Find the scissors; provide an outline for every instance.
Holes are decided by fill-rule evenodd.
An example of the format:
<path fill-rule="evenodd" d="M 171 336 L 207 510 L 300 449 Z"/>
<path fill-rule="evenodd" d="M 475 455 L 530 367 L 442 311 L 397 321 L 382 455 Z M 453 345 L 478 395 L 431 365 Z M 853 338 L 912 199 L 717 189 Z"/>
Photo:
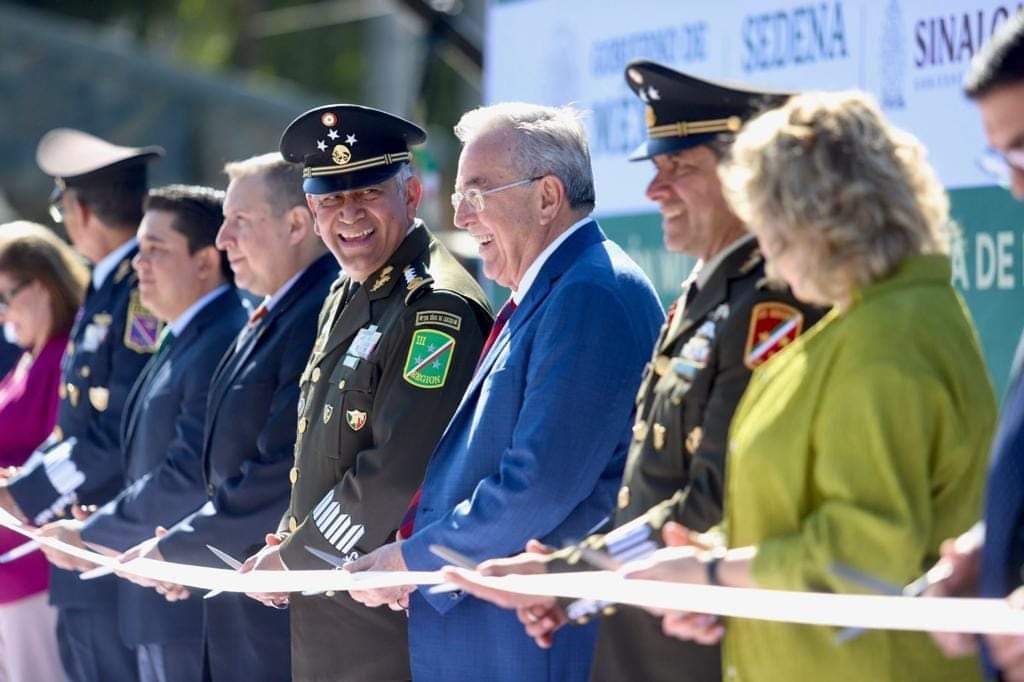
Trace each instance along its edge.
<path fill-rule="evenodd" d="M 832 571 L 835 575 L 875 592 L 890 596 L 919 597 L 931 586 L 949 577 L 953 571 L 953 563 L 945 560 L 940 560 L 932 568 L 909 583 L 902 587 L 863 572 L 838 562 L 833 562 L 831 566 Z M 864 634 L 865 628 L 855 627 L 847 627 L 836 634 L 837 643 L 844 643 Z"/>

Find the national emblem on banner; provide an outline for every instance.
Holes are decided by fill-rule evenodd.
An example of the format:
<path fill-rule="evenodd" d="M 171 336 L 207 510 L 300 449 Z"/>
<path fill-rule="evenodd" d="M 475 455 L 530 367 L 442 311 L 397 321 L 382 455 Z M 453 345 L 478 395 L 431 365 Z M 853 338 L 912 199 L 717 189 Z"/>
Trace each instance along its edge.
<path fill-rule="evenodd" d="M 802 331 L 803 321 L 803 314 L 794 307 L 779 302 L 766 302 L 755 305 L 752 310 L 744 356 L 744 363 L 748 368 L 753 369 L 767 361 L 770 357 L 784 348 L 796 339 Z"/>
<path fill-rule="evenodd" d="M 138 290 L 132 291 L 128 308 L 124 337 L 124 345 L 137 353 L 153 353 L 157 350 L 159 336 L 163 326 L 156 316 L 152 313 L 142 304 Z"/>
<path fill-rule="evenodd" d="M 416 330 L 413 334 L 402 375 L 406 382 L 419 388 L 436 389 L 444 386 L 450 369 L 456 342 L 454 338 L 446 333 L 431 329 Z"/>

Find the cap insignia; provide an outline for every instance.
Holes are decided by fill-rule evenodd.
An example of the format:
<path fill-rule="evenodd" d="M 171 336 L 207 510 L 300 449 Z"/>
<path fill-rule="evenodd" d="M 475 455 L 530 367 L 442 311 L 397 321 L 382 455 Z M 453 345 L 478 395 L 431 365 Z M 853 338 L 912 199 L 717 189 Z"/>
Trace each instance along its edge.
<path fill-rule="evenodd" d="M 347 146 L 341 144 L 333 146 L 332 155 L 332 159 L 336 165 L 346 165 L 351 159 L 351 153 Z"/>
<path fill-rule="evenodd" d="M 324 126 L 329 128 L 334 126 L 338 124 L 338 119 L 337 115 L 332 112 L 324 112 L 321 117 L 321 122 Z"/>

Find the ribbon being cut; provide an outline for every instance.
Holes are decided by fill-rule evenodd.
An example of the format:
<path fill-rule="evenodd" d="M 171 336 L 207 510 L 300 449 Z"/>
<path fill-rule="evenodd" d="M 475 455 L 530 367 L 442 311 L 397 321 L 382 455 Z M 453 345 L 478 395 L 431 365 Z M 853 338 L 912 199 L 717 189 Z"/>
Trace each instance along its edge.
<path fill-rule="evenodd" d="M 468 579 L 483 585 L 515 593 L 606 601 L 667 610 L 699 612 L 723 616 L 843 627 L 1001 634 L 1024 634 L 1024 611 L 1013 609 L 1003 600 L 992 599 L 909 597 L 797 592 L 683 584 L 627 579 L 609 571 L 494 577 L 485 577 L 464 569 L 457 569 Z M 257 571 L 246 573 L 139 558 L 120 565 L 115 559 L 49 538 L 37 537 L 35 531 L 0 509 L 0 524 L 34 541 L 104 567 L 116 567 L 119 572 L 200 589 L 236 592 L 320 592 L 379 588 L 400 585 L 437 585 L 444 582 L 441 572 L 371 572 L 350 574 L 343 570 Z"/>

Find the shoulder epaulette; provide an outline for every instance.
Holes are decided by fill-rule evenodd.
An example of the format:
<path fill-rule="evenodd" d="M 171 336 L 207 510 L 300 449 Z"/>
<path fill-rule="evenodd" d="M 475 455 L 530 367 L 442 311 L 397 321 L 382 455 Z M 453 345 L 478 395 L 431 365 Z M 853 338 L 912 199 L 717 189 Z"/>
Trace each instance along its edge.
<path fill-rule="evenodd" d="M 433 283 L 433 279 L 423 264 L 418 261 L 409 265 L 403 270 L 403 274 L 406 284 L 406 289 L 405 304 L 409 304 L 421 295 L 431 289 L 430 285 Z"/>

